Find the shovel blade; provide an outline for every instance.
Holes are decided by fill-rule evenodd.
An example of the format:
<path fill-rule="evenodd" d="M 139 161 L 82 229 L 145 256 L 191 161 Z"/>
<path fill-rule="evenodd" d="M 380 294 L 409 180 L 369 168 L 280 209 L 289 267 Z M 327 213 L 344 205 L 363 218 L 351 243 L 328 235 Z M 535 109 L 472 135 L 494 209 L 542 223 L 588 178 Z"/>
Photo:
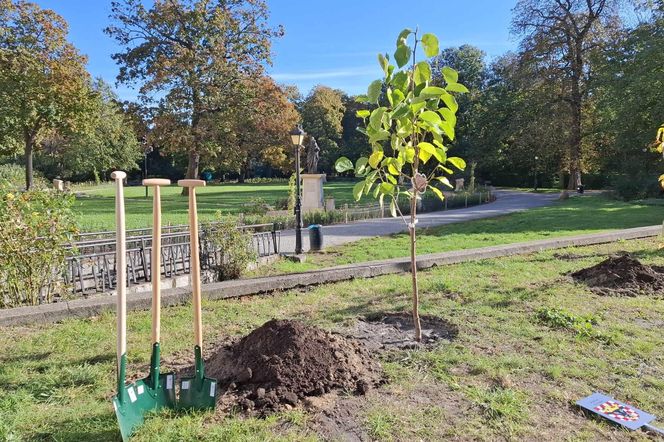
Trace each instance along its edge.
<path fill-rule="evenodd" d="M 178 408 L 190 410 L 202 410 L 215 408 L 217 391 L 217 380 L 206 377 L 199 378 L 195 377 L 181 379 L 180 386 L 180 392 L 178 404 Z"/>
<path fill-rule="evenodd" d="M 151 388 L 150 378 L 143 379 L 131 384 L 124 386 L 124 391 L 122 396 L 125 398 L 124 402 L 120 401 L 120 395 L 113 397 L 113 403 L 123 441 L 127 441 L 130 437 L 144 421 L 144 416 L 148 413 L 155 410 L 166 407 L 175 408 L 175 375 L 171 373 L 159 375 L 158 389 Z"/>

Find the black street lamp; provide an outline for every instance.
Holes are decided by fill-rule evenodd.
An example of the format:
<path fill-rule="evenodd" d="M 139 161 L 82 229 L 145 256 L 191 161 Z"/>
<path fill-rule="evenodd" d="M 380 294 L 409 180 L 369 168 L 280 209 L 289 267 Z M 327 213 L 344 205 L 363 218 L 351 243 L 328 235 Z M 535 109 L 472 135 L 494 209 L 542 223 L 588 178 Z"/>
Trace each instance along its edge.
<path fill-rule="evenodd" d="M 146 144 L 148 140 L 144 137 L 142 137 L 141 140 L 142 146 L 143 144 L 144 162 L 143 179 L 147 179 L 148 177 L 148 159 L 147 161 L 148 154 L 152 152 L 153 150 L 152 146 Z M 145 198 L 148 198 L 148 186 L 145 186 Z"/>
<path fill-rule="evenodd" d="M 295 157 L 296 179 L 296 198 L 294 212 L 296 219 L 296 226 L 295 231 L 296 237 L 295 252 L 296 256 L 302 253 L 302 240 L 301 231 L 303 226 L 301 208 L 300 176 L 300 151 L 306 134 L 300 126 L 298 126 L 290 132 L 292 142 L 295 147 Z"/>
<path fill-rule="evenodd" d="M 538 175 L 538 160 L 539 160 L 538 156 L 535 156 L 534 159 L 535 163 L 534 164 L 534 191 L 537 191 L 538 185 L 538 179 L 537 181 Z"/>

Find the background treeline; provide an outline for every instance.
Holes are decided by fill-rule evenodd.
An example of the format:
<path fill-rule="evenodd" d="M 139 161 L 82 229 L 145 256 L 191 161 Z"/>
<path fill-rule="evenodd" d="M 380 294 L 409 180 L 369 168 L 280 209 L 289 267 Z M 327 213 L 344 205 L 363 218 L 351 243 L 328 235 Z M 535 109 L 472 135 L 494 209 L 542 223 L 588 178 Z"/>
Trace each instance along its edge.
<path fill-rule="evenodd" d="M 353 160 L 371 151 L 362 134 L 355 130 L 360 122 L 355 114 L 362 106 L 342 91 L 319 85 L 303 96 L 294 86 L 276 84 L 265 72 L 271 58 L 271 42 L 283 34 L 283 28 L 268 26 L 268 4 L 259 0 L 212 1 L 184 0 L 144 5 L 140 0 L 113 1 L 107 34 L 123 48 L 113 56 L 119 67 L 118 83 L 134 87 L 139 92 L 135 102 L 121 102 L 101 79 L 91 79 L 85 68 L 85 59 L 67 39 L 67 23 L 53 12 L 21 0 L 0 0 L 0 162 L 20 164 L 27 169 L 26 184 L 31 185 L 33 168 L 49 178 L 57 177 L 74 181 L 106 179 L 110 170 L 118 168 L 133 171 L 133 179 L 139 179 L 146 154 L 150 174 L 175 178 L 200 176 L 205 170 L 222 180 L 291 175 L 294 155 L 287 133 L 299 122 L 321 147 L 320 169 L 332 174 L 334 160 L 343 154 Z M 466 176 L 497 185 L 577 187 L 616 187 L 625 198 L 657 195 L 657 156 L 647 148 L 656 128 L 664 119 L 664 2 L 660 1 L 629 2 L 617 0 L 518 0 L 513 10 L 512 33 L 520 40 L 517 50 L 492 59 L 472 45 L 448 48 L 431 64 L 435 82 L 440 81 L 442 66 L 453 66 L 471 92 L 460 98 L 455 152 L 468 161 Z"/>

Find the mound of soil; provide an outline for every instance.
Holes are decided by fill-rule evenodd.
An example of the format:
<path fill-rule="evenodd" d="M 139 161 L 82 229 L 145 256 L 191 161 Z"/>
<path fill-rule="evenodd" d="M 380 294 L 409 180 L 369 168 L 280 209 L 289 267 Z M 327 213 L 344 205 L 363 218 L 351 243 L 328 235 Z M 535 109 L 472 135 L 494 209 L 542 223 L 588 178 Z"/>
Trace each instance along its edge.
<path fill-rule="evenodd" d="M 381 383 L 383 378 L 380 364 L 372 359 L 367 349 L 358 342 L 297 321 L 285 320 L 271 320 L 237 342 L 215 352 L 206 364 L 206 372 L 212 377 L 216 378 L 237 396 L 234 400 L 247 410 L 268 411 L 296 406 L 301 400 L 309 396 L 318 396 L 334 390 L 364 394 L 371 388 Z"/>
<path fill-rule="evenodd" d="M 664 273 L 662 268 L 644 265 L 628 253 L 625 252 L 611 257 L 596 265 L 570 274 L 574 280 L 587 284 L 594 292 L 604 295 L 632 296 L 661 294 L 661 290 L 664 289 Z"/>
<path fill-rule="evenodd" d="M 450 341 L 458 335 L 458 327 L 441 318 L 425 315 L 420 315 L 420 320 L 422 332 L 422 342 L 414 340 L 414 327 L 411 313 L 385 313 L 377 315 L 361 318 L 349 332 L 352 337 L 360 341 L 371 350 L 388 350 L 395 349 L 399 350 L 429 347 L 436 345 L 442 340 Z"/>

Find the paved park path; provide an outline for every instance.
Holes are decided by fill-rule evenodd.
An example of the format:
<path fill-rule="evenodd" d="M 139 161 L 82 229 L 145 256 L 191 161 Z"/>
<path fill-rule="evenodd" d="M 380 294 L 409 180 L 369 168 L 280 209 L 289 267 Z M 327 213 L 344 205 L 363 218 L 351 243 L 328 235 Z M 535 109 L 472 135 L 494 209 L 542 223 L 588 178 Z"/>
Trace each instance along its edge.
<path fill-rule="evenodd" d="M 556 193 L 535 193 L 506 190 L 495 190 L 496 199 L 494 202 L 466 208 L 419 214 L 418 228 L 430 227 L 473 220 L 494 217 L 525 210 L 550 204 L 560 196 Z M 408 230 L 401 218 L 386 218 L 358 221 L 346 224 L 336 224 L 323 227 L 324 247 L 338 245 L 373 237 L 393 234 Z M 293 253 L 295 248 L 295 230 L 284 230 L 281 236 L 281 253 Z M 303 248 L 305 252 L 309 250 L 309 244 L 308 231 L 304 228 L 302 232 Z"/>

